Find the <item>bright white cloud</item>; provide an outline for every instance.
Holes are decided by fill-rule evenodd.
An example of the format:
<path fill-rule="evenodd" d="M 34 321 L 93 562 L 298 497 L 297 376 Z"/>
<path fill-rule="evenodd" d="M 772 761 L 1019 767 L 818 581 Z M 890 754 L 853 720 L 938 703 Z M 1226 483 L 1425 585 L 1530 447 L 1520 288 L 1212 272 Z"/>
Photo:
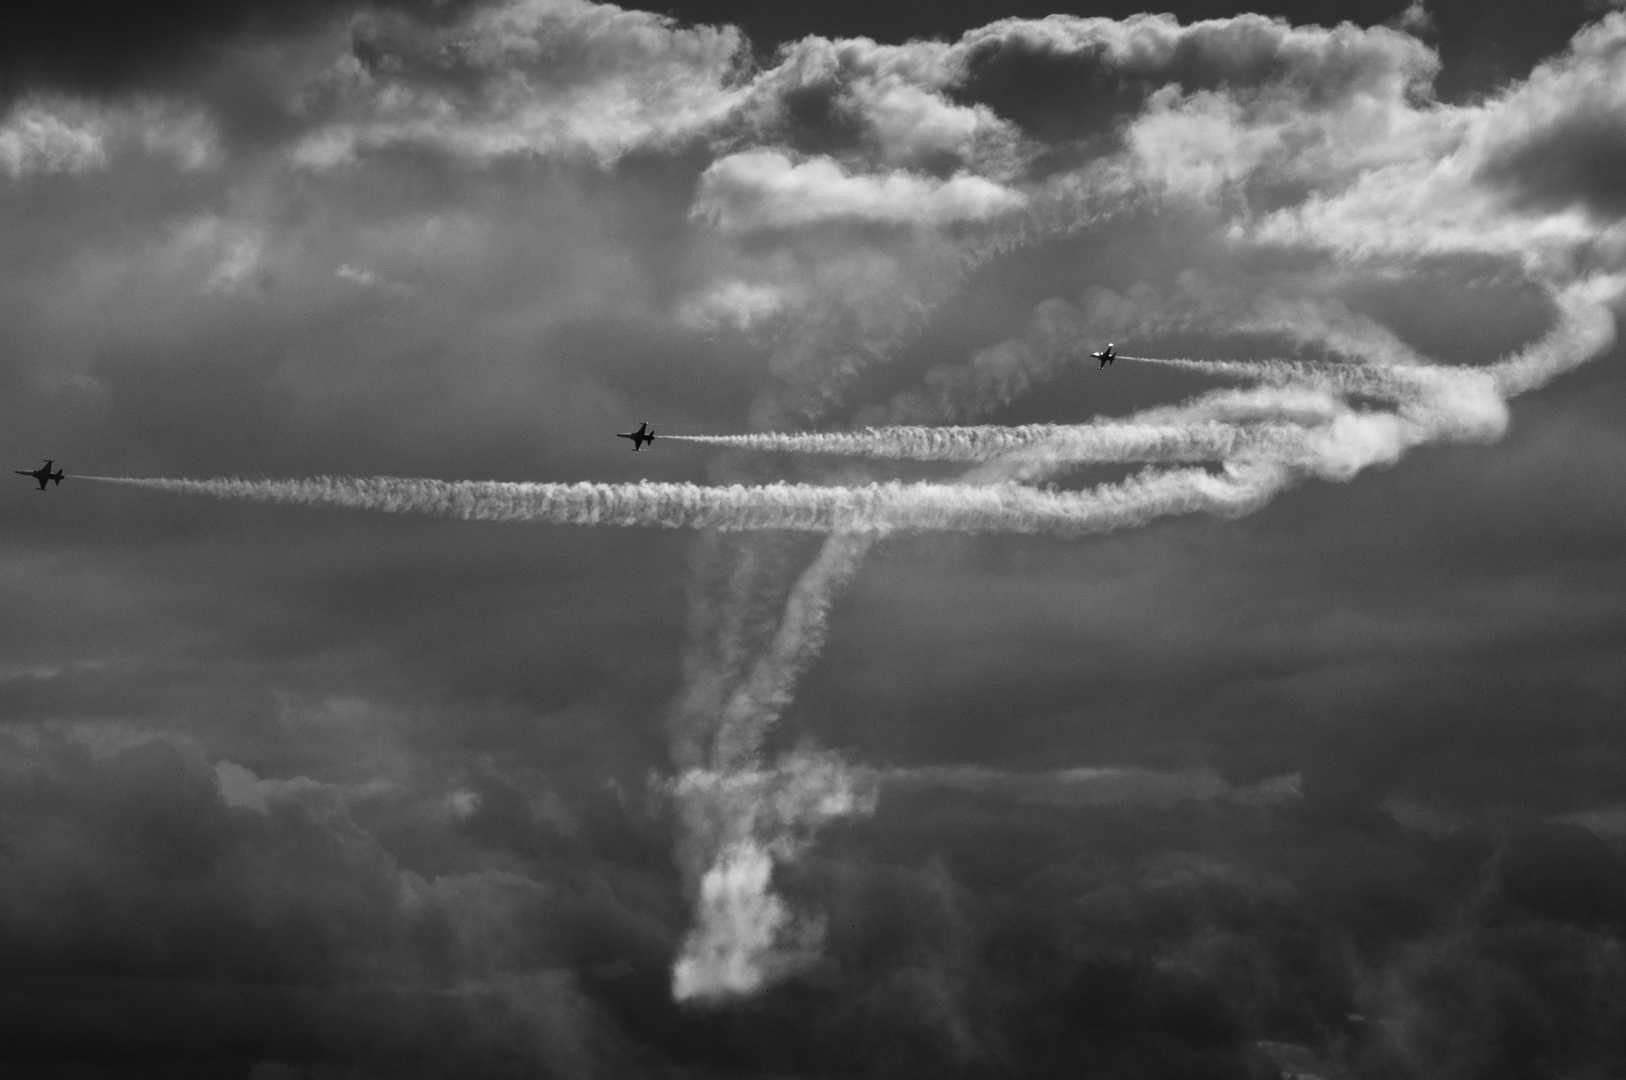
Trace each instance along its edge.
<path fill-rule="evenodd" d="M 1478 105 L 1416 109 L 1402 98 L 1387 105 L 1398 118 L 1388 127 L 1411 129 L 1410 154 L 1379 163 L 1360 149 L 1374 134 L 1368 129 L 1327 133 L 1347 146 L 1343 160 L 1364 166 L 1348 178 L 1347 186 L 1331 185 L 1329 176 L 1301 202 L 1279 209 L 1253 224 L 1238 222 L 1237 231 L 1264 243 L 1378 258 L 1457 253 L 1487 254 L 1515 260 L 1536 278 L 1562 280 L 1574 272 L 1577 258 L 1589 252 L 1618 260 L 1622 224 L 1598 220 L 1599 195 L 1615 182 L 1606 163 L 1626 145 L 1626 127 L 1619 119 L 1626 104 L 1626 16 L 1612 14 L 1578 36 L 1570 52 L 1537 68 L 1528 81 Z"/>
<path fill-rule="evenodd" d="M 1365 29 L 1346 23 L 1330 29 L 1316 26 L 1293 27 L 1284 20 L 1250 14 L 1180 25 L 1172 15 L 1134 15 L 1122 20 L 1054 15 L 1041 20 L 1005 19 L 968 32 L 958 45 L 965 62 L 1007 49 L 1029 54 L 1082 59 L 1121 76 L 1157 84 L 1186 79 L 1212 85 L 1226 84 L 1245 96 L 1259 87 L 1293 87 L 1328 101 L 1364 94 L 1391 96 L 1398 90 L 1420 94 L 1439 67 L 1434 53 L 1410 35 L 1383 27 Z"/>
<path fill-rule="evenodd" d="M 428 28 L 405 16 L 377 14 L 360 18 L 353 31 L 374 61 L 364 66 L 351 52 L 337 57 L 312 97 L 313 127 L 301 138 L 294 155 L 304 165 L 330 168 L 362 153 L 397 145 L 430 147 L 481 161 L 509 155 L 561 156 L 610 163 L 632 149 L 673 146 L 717 124 L 737 99 L 743 39 L 733 28 L 681 27 L 662 16 L 579 0 L 519 0 L 477 10 L 461 23 L 446 29 Z"/>
<path fill-rule="evenodd" d="M 811 36 L 784 47 L 775 66 L 758 76 L 740 110 L 765 141 L 796 129 L 799 122 L 793 102 L 822 98 L 832 114 L 827 121 L 852 127 L 858 138 L 848 151 L 878 164 L 914 167 L 947 158 L 975 171 L 997 173 L 1011 170 L 1019 153 L 1016 127 L 984 104 L 954 101 L 946 92 L 961 75 L 958 49 L 941 42 L 918 41 L 899 46 L 884 46 L 863 38 L 837 41 Z"/>
<path fill-rule="evenodd" d="M 1024 196 L 983 178 L 960 173 L 946 180 L 899 170 L 879 175 L 852 175 L 827 156 L 799 162 L 776 150 L 754 150 L 731 155 L 715 162 L 703 173 L 692 216 L 725 231 L 799 227 L 826 221 L 842 221 L 895 225 L 936 225 L 983 220 L 1021 208 Z"/>

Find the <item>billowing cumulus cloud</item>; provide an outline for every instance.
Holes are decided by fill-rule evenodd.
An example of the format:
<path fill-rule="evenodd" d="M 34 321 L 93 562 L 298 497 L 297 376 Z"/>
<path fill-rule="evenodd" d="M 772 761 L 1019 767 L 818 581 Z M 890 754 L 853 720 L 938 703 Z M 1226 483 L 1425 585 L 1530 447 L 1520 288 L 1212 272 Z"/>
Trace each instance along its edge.
<path fill-rule="evenodd" d="M 300 93 L 299 105 L 317 121 L 295 149 L 296 161 L 318 167 L 339 165 L 361 152 L 384 150 L 396 145 L 426 146 L 482 161 L 506 155 L 582 156 L 605 162 L 642 147 L 673 147 L 713 126 L 730 104 L 743 41 L 731 28 L 683 27 L 659 16 L 586 2 L 536 1 L 475 8 L 450 28 L 428 28 L 410 16 L 384 14 L 360 20 L 351 30 L 352 47 L 339 51 Z"/>
<path fill-rule="evenodd" d="M 349 5 L 199 18 L 166 77 L 70 73 L 44 52 L 0 114 L 0 416 L 17 469 L 53 456 L 70 479 L 43 495 L 21 478 L 0 509 L 0 940 L 9 1013 L 0 1059 L 66 1075 L 447 1076 L 561 1075 L 1599 1075 L 1625 1054 L 1622 675 L 1625 416 L 1617 337 L 1626 254 L 1617 182 L 1626 17 L 1602 10 L 1561 50 L 1474 97 L 1455 93 L 1453 10 L 1340 8 L 1319 27 L 1258 15 L 1005 18 L 944 39 L 823 34 L 757 43 L 729 24 L 572 0 Z M 643 420 L 659 438 L 635 456 L 613 435 Z M 1111 340 L 1124 358 L 1103 370 L 1087 355 Z"/>

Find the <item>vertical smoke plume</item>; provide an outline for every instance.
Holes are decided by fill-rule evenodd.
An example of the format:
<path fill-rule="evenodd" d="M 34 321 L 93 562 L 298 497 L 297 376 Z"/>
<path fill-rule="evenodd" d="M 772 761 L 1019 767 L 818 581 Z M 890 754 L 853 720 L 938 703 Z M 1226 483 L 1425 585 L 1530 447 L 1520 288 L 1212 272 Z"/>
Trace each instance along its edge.
<path fill-rule="evenodd" d="M 770 610 L 777 599 L 773 585 L 784 578 L 794 545 L 790 537 L 769 533 L 734 535 L 709 531 L 697 537 L 691 551 L 681 689 L 669 713 L 668 726 L 673 762 L 679 773 L 706 767 L 710 730 L 733 691 L 752 665 L 756 643 L 769 635 L 778 610 Z"/>
<path fill-rule="evenodd" d="M 849 582 L 879 533 L 836 533 L 825 541 L 813 562 L 800 574 L 785 604 L 785 612 L 773 640 L 723 709 L 713 756 L 719 768 L 743 768 L 756 760 L 763 738 L 791 700 L 794 686 L 821 652 L 827 635 L 828 614 L 835 593 Z"/>
<path fill-rule="evenodd" d="M 791 588 L 776 630 L 765 639 L 758 662 L 743 676 L 734 662 L 746 622 L 736 613 L 755 606 L 771 576 L 760 578 L 745 564 L 733 575 L 714 646 L 703 636 L 691 634 L 686 650 L 685 683 L 672 725 L 675 759 L 681 766 L 709 743 L 714 760 L 724 769 L 748 769 L 759 753 L 763 736 L 778 719 L 800 679 L 822 650 L 829 606 L 881 531 L 834 533 Z M 792 858 L 800 846 L 785 842 L 785 823 L 759 815 L 752 799 L 725 801 L 730 830 L 702 829 L 690 819 L 697 806 L 715 798 L 716 785 L 679 785 L 676 798 L 687 823 L 680 846 L 696 900 L 696 925 L 673 969 L 673 993 L 679 1000 L 749 993 L 770 980 L 791 973 L 817 951 L 817 921 L 792 919 L 771 888 L 772 860 Z M 1003 222 L 985 234 L 928 246 L 924 286 L 905 296 L 867 296 L 810 333 L 805 325 L 780 340 L 772 366 L 792 378 L 786 393 L 752 412 L 765 427 L 787 415 L 810 421 L 838 398 L 866 361 L 883 359 L 982 262 L 1027 243 L 1072 233 L 1127 204 L 1125 191 L 1094 182 L 1075 188 L 1064 183 L 1036 198 L 1025 216 Z M 835 790 L 852 786 L 854 777 L 831 756 L 818 774 Z M 845 328 L 855 323 L 862 329 L 857 341 L 831 342 L 832 326 Z M 866 809 L 862 800 L 833 798 L 824 804 L 852 814 Z M 697 704 L 727 696 L 726 704 L 713 714 Z M 761 542 L 752 538 L 741 549 L 759 550 Z"/>
<path fill-rule="evenodd" d="M 773 860 L 792 858 L 804 845 L 790 841 L 788 829 L 867 809 L 872 803 L 854 795 L 855 775 L 831 756 L 809 769 L 806 758 L 793 755 L 779 771 L 779 784 L 701 782 L 701 776 L 732 778 L 755 776 L 763 740 L 790 701 L 796 684 L 823 649 L 830 606 L 838 590 L 853 576 L 874 539 L 874 534 L 833 534 L 793 586 L 772 642 L 721 710 L 713 737 L 711 774 L 690 773 L 674 792 L 686 827 L 684 843 L 710 853 L 710 864 L 700 877 L 693 928 L 673 969 L 673 993 L 680 1000 L 751 992 L 769 979 L 788 974 L 817 953 L 822 933 L 816 921 L 795 921 L 770 886 Z M 776 787 L 781 803 L 786 789 L 795 792 L 790 804 L 807 809 L 794 815 L 762 815 L 765 794 Z"/>

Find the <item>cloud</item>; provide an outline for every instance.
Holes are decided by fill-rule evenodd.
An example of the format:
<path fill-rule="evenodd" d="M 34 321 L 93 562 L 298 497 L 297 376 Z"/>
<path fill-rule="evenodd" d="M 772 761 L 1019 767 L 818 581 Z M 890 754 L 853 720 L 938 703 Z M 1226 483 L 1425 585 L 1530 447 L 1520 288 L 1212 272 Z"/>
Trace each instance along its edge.
<path fill-rule="evenodd" d="M 499 1044 L 557 1065 L 583 1055 L 593 1020 L 568 974 L 537 961 L 536 940 L 520 928 L 552 901 L 524 876 L 492 866 L 427 876 L 402 867 L 364 823 L 358 803 L 308 779 L 272 783 L 226 761 L 211 771 L 194 751 L 155 739 L 99 756 L 68 740 L 48 739 L 31 745 L 7 736 L 6 919 L 0 942 L 10 972 L 1 991 L 14 1002 L 33 991 L 27 1010 L 38 1022 L 9 1036 L 10 1053 L 117 1064 L 129 1047 L 114 1015 L 102 1012 L 96 999 L 108 990 L 89 977 L 37 986 L 33 972 L 87 963 L 158 993 L 147 1029 L 165 1060 L 228 1054 L 246 1031 L 257 1031 L 258 1053 L 274 1061 L 418 1046 L 431 1057 Z M 14 783 L 19 774 L 32 774 L 41 802 L 31 805 Z M 74 1048 L 62 1040 L 68 1015 L 82 1018 Z M 513 1031 L 491 1017 L 507 1009 L 526 1019 Z M 186 1023 L 163 1019 L 162 1011 L 187 1001 Z M 433 1018 L 436 1035 L 413 1030 L 413 1015 Z M 110 892 L 95 884 L 107 874 L 121 883 Z M 308 919 L 326 928 L 313 938 L 305 933 Z M 281 1016 L 274 1024 L 255 1021 L 269 1012 Z"/>
<path fill-rule="evenodd" d="M 740 331 L 747 331 L 767 320 L 771 320 L 785 309 L 790 299 L 783 291 L 771 285 L 736 280 L 723 283 L 704 294 L 686 301 L 679 311 L 680 321 L 704 330 L 727 324 Z"/>
<path fill-rule="evenodd" d="M 1041 20 L 1004 19 L 967 33 L 959 43 L 967 55 L 984 61 L 1005 51 L 1078 58 L 1150 84 L 1179 82 L 1193 89 L 1231 85 L 1243 96 L 1261 85 L 1271 92 L 1311 89 L 1328 101 L 1364 93 L 1390 94 L 1395 86 L 1410 87 L 1432 75 L 1439 63 L 1426 46 L 1409 36 L 1380 27 L 1364 29 L 1347 22 L 1334 27 L 1300 26 L 1254 14 L 1182 24 L 1173 15 L 1135 15 L 1123 20 L 1060 15 Z"/>
<path fill-rule="evenodd" d="M 1016 128 L 986 105 L 954 100 L 950 93 L 958 77 L 956 46 L 920 40 L 901 46 L 880 45 L 865 39 L 831 40 L 814 36 L 782 46 L 774 64 L 755 79 L 741 113 L 765 141 L 780 137 L 811 152 L 832 152 L 891 167 L 941 169 L 946 162 L 982 173 L 1010 172 L 1018 166 L 1021 154 Z"/>
<path fill-rule="evenodd" d="M 776 151 L 760 150 L 729 155 L 711 164 L 703 175 L 692 213 L 698 219 L 729 233 L 769 228 L 794 228 L 831 220 L 892 225 L 944 225 L 962 221 L 979 221 L 1018 209 L 1024 198 L 984 178 L 962 174 L 943 180 L 896 171 L 879 176 L 849 176 L 835 161 L 823 157 L 797 162 Z"/>
<path fill-rule="evenodd" d="M 1245 804 L 1287 803 L 1299 797 L 1302 778 L 1295 774 L 1268 778 L 1250 786 L 1232 785 L 1216 774 L 1199 770 L 1168 772 L 1131 768 L 1101 768 L 1079 767 L 1044 773 L 1013 773 L 972 766 L 889 769 L 879 775 L 883 782 L 891 784 L 947 787 L 983 796 L 1009 795 L 1021 801 L 1073 805 L 1107 805 L 1120 804 L 1168 807 L 1190 800 L 1232 799 Z"/>
<path fill-rule="evenodd" d="M 516 3 L 473 7 L 449 26 L 427 25 L 415 18 L 386 11 L 364 13 L 350 28 L 356 46 L 333 57 L 328 68 L 303 92 L 308 124 L 292 154 L 300 164 L 325 169 L 395 146 L 431 148 L 480 162 L 512 155 L 575 157 L 607 164 L 636 149 L 672 148 L 707 132 L 724 117 L 738 95 L 733 85 L 740 70 L 743 40 L 733 28 L 682 27 L 662 16 L 579 0 L 522 0 Z"/>
<path fill-rule="evenodd" d="M 1485 103 L 1418 114 L 1406 124 L 1430 148 L 1428 155 L 1367 169 L 1342 193 L 1313 196 L 1300 207 L 1278 210 L 1259 223 L 1261 240 L 1324 246 L 1354 254 L 1465 251 L 1499 255 L 1525 263 L 1540 273 L 1564 273 L 1577 254 L 1613 244 L 1611 225 L 1590 219 L 1585 208 L 1609 209 L 1597 193 L 1587 160 L 1608 161 L 1612 136 L 1606 121 L 1608 88 L 1619 82 L 1619 39 L 1626 34 L 1626 21 L 1615 13 L 1579 34 L 1569 54 L 1538 66 L 1528 81 Z M 1543 149 L 1532 130 L 1554 141 Z"/>
<path fill-rule="evenodd" d="M 110 107 L 68 97 L 35 95 L 13 101 L 0 121 L 0 167 L 15 180 L 30 176 L 60 174 L 79 175 L 106 168 L 113 154 L 144 154 L 167 158 L 182 170 L 198 170 L 217 160 L 218 150 L 215 135 L 207 119 L 198 113 L 182 111 L 155 100 Z"/>
<path fill-rule="evenodd" d="M 673 795 L 690 831 L 685 843 L 688 871 L 698 877 L 696 921 L 673 965 L 672 992 L 677 1001 L 719 999 L 749 995 L 813 965 L 819 956 L 824 926 L 817 918 L 794 912 L 770 887 L 774 866 L 794 861 L 807 846 L 812 833 L 832 820 L 871 812 L 876 798 L 871 781 L 831 755 L 794 753 L 770 769 L 756 768 L 750 760 L 725 763 L 721 771 L 692 770 L 677 778 Z"/>
<path fill-rule="evenodd" d="M 106 159 L 100 127 L 84 119 L 66 118 L 40 105 L 12 108 L 0 133 L 0 159 L 14 178 L 29 172 L 83 172 L 103 164 Z"/>
<path fill-rule="evenodd" d="M 1603 219 L 1618 219 L 1626 209 L 1612 178 L 1618 175 L 1626 154 L 1626 125 L 1622 124 L 1621 76 L 1626 66 L 1621 54 L 1626 44 L 1626 16 L 1616 11 L 1578 33 L 1565 54 L 1537 66 L 1529 80 L 1508 95 L 1479 134 L 1472 165 L 1479 177 L 1509 186 L 1517 198 L 1553 212 L 1578 202 Z"/>

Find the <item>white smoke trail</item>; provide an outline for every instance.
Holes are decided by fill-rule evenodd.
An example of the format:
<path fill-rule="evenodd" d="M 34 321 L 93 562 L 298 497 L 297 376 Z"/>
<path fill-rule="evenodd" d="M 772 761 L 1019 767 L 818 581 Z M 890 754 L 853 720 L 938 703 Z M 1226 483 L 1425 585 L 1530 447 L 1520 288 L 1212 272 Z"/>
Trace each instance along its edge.
<path fill-rule="evenodd" d="M 1607 347 L 1613 336 L 1613 316 L 1594 298 L 1617 284 L 1593 285 L 1560 296 L 1563 317 L 1553 331 L 1516 357 L 1485 368 L 1446 366 L 1344 363 L 1279 359 L 1236 361 L 1124 356 L 1120 358 L 1261 383 L 1253 390 L 1213 392 L 1177 406 L 1154 408 L 1124 419 L 1068 425 L 1057 424 L 946 426 L 901 425 L 835 432 L 670 436 L 677 440 L 737 449 L 930 461 L 981 462 L 1030 454 L 1043 467 L 1095 463 L 1189 463 L 1271 455 L 1273 449 L 1292 457 L 1308 426 L 1328 423 L 1351 411 L 1347 397 L 1390 402 L 1411 419 L 1425 416 L 1430 437 L 1476 439 L 1498 436 L 1505 422 L 1504 398 L 1541 384 Z"/>
<path fill-rule="evenodd" d="M 1394 402 L 1442 392 L 1449 394 L 1457 383 L 1488 379 L 1490 374 L 1484 369 L 1449 366 L 1379 364 L 1281 359 L 1251 360 L 1207 360 L 1121 356 L 1127 360 L 1268 384 L 1322 388 L 1334 393 Z"/>
<path fill-rule="evenodd" d="M 1034 480 L 1070 465 L 1124 463 L 1172 464 L 1219 461 L 1276 461 L 1314 475 L 1343 475 L 1342 467 L 1329 471 L 1320 464 L 1354 431 L 1352 416 L 1367 416 L 1366 427 L 1383 423 L 1384 413 L 1357 413 L 1334 392 L 1358 381 L 1341 377 L 1312 387 L 1270 386 L 1208 394 L 1179 406 L 1152 409 L 1125 420 L 1072 425 L 889 427 L 846 432 L 684 437 L 691 441 L 744 449 L 854 455 L 882 458 L 984 462 L 1003 460 L 1002 479 Z M 1407 446 L 1442 438 L 1473 439 L 1495 437 L 1506 421 L 1492 375 L 1471 369 L 1434 369 L 1402 385 L 1386 372 L 1372 372 L 1360 385 L 1385 385 L 1402 404 L 1391 418 L 1421 429 L 1404 440 Z M 1253 374 L 1278 372 L 1262 364 Z"/>
<path fill-rule="evenodd" d="M 1240 452 L 1250 441 L 1269 438 L 1271 433 L 1210 420 L 1177 424 L 1096 423 L 1076 425 L 1036 424 L 1013 426 L 896 426 L 830 433 L 767 433 L 708 436 L 673 436 L 681 440 L 746 450 L 828 454 L 925 461 L 979 462 L 1040 448 L 1057 459 L 1081 463 L 1121 463 L 1144 462 L 1187 463 L 1220 460 Z"/>
<path fill-rule="evenodd" d="M 672 759 L 680 772 L 704 766 L 709 745 L 709 729 L 734 688 L 744 678 L 751 659 L 748 645 L 765 619 L 765 598 L 760 600 L 763 581 L 780 576 L 787 537 L 765 533 L 739 535 L 702 532 L 691 547 L 681 689 L 667 718 Z"/>
<path fill-rule="evenodd" d="M 1489 373 L 1501 394 L 1508 398 L 1539 388 L 1552 379 L 1610 348 L 1616 339 L 1615 317 L 1609 306 L 1626 294 L 1626 274 L 1610 274 L 1586 279 L 1558 293 L 1554 298 L 1560 313 L 1559 323 L 1553 331 L 1516 355 L 1491 366 Z"/>
<path fill-rule="evenodd" d="M 717 529 L 725 531 L 781 530 L 819 533 L 921 531 L 1046 533 L 1079 536 L 1143 524 L 1159 516 L 1203 511 L 1232 517 L 1257 506 L 1260 466 L 1240 466 L 1215 474 L 1199 469 L 1170 470 L 1080 492 L 1046 492 L 1007 482 L 982 486 L 890 482 L 851 487 L 783 483 L 710 487 L 687 483 L 569 484 L 450 481 L 385 477 L 326 477 L 286 480 L 128 478 L 91 476 L 86 479 L 184 494 L 444 516 L 473 520 Z"/>
<path fill-rule="evenodd" d="M 786 816 L 760 813 L 760 744 L 792 698 L 794 687 L 823 649 L 828 612 L 837 591 L 851 578 L 877 533 L 833 533 L 790 591 L 774 638 L 710 723 L 710 768 L 688 771 L 673 793 L 685 826 L 680 835 L 680 862 L 697 872 L 695 926 L 674 966 L 672 988 L 677 1000 L 702 999 L 747 992 L 763 980 L 789 975 L 818 953 L 823 931 L 815 922 L 795 918 L 769 887 L 773 862 L 794 857 L 801 845 L 789 842 Z M 868 805 L 835 796 L 857 780 L 837 759 L 825 756 L 816 769 L 791 768 L 795 790 L 826 793 L 811 804 L 825 809 L 809 827 L 830 817 L 862 811 Z"/>
<path fill-rule="evenodd" d="M 692 821 L 679 831 L 681 864 L 695 878 L 696 924 L 673 968 L 674 998 L 701 999 L 754 992 L 768 981 L 792 973 L 817 954 L 821 929 L 814 920 L 794 918 L 770 887 L 774 860 L 794 858 L 796 848 L 785 843 L 785 823 L 762 819 L 757 800 L 748 798 L 712 806 L 730 827 L 723 831 L 698 829 Z M 834 533 L 827 538 L 818 556 L 792 586 L 776 630 L 756 663 L 710 720 L 692 707 L 731 680 L 733 647 L 742 641 L 740 612 L 755 607 L 753 594 L 736 588 L 723 606 L 717 654 L 724 666 L 709 670 L 702 661 L 690 666 L 673 731 L 680 758 L 703 740 L 710 740 L 716 761 L 749 774 L 759 769 L 753 759 L 763 736 L 789 701 L 795 684 L 822 649 L 828 610 L 836 593 L 852 575 L 877 533 Z M 833 363 L 832 350 L 820 346 L 816 385 L 784 402 L 806 418 L 834 400 L 834 392 L 857 372 L 851 361 Z M 718 803 L 717 791 L 733 789 L 713 783 L 684 785 L 674 793 L 687 821 L 701 807 Z M 968 251 L 960 271 L 965 275 L 982 259 L 1032 237 L 1013 234 Z M 1034 235 L 1052 237 L 1083 226 L 1090 216 L 1076 205 Z M 833 756 L 824 772 L 827 789 L 854 783 L 852 774 Z M 867 329 L 854 354 L 875 357 L 879 336 Z M 905 320 L 892 326 L 893 333 L 909 322 L 910 304 L 886 303 L 882 309 Z M 834 800 L 841 813 L 865 812 L 874 803 Z M 755 579 L 755 575 L 744 569 L 730 579 L 734 587 Z M 912 304 L 917 320 L 937 304 Z M 808 350 L 806 334 L 789 336 L 801 344 L 791 355 Z M 715 780 L 730 775 L 712 771 Z"/>
<path fill-rule="evenodd" d="M 879 532 L 834 533 L 798 579 L 786 601 L 785 614 L 770 646 L 724 708 L 715 741 L 713 764 L 722 769 L 741 768 L 755 760 L 764 736 L 790 703 L 793 688 L 822 650 L 827 634 L 828 613 L 835 594 L 850 581 Z"/>

